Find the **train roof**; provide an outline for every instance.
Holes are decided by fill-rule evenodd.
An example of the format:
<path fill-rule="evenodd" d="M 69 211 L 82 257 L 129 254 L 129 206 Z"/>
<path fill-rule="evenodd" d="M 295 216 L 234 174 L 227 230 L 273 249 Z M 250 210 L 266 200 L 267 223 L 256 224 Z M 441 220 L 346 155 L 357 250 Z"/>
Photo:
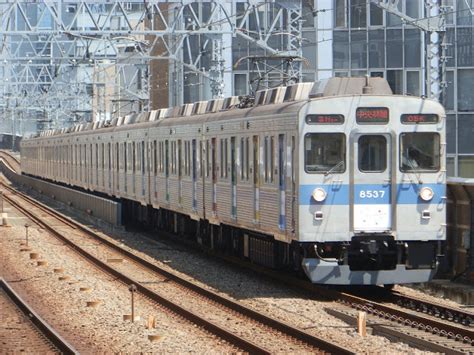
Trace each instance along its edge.
<path fill-rule="evenodd" d="M 382 78 L 354 77 L 349 78 L 343 77 L 335 77 L 315 82 L 303 83 L 257 91 L 255 98 L 244 96 L 234 96 L 223 99 L 217 99 L 206 101 L 200 101 L 175 107 L 165 108 L 148 112 L 131 114 L 108 121 L 99 121 L 91 123 L 82 123 L 66 129 L 59 129 L 43 131 L 31 138 L 57 136 L 80 132 L 89 133 L 96 130 L 109 129 L 120 131 L 134 125 L 144 124 L 145 126 L 166 125 L 176 124 L 178 119 L 180 123 L 191 122 L 208 122 L 223 119 L 241 118 L 250 117 L 290 113 L 298 110 L 309 99 L 333 96 L 360 95 L 389 95 L 393 94 L 387 81 Z"/>

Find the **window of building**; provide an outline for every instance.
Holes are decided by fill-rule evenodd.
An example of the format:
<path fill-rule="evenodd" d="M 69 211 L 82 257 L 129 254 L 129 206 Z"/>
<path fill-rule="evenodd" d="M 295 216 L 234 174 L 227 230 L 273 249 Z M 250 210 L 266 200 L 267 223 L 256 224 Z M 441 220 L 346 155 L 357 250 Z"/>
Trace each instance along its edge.
<path fill-rule="evenodd" d="M 394 94 L 403 94 L 403 71 L 401 70 L 387 70 L 387 80 Z"/>
<path fill-rule="evenodd" d="M 447 157 L 446 162 L 447 177 L 448 176 L 456 176 L 455 163 L 455 157 Z"/>
<path fill-rule="evenodd" d="M 406 94 L 410 95 L 419 96 L 420 96 L 420 73 L 417 71 L 407 71 L 406 74 Z"/>
<path fill-rule="evenodd" d="M 351 31 L 351 68 L 355 69 L 360 68 L 367 68 L 367 31 Z"/>
<path fill-rule="evenodd" d="M 383 24 L 383 10 L 375 5 L 374 4 L 370 4 L 370 26 L 382 26 Z"/>
<path fill-rule="evenodd" d="M 442 99 L 442 103 L 446 109 L 447 110 L 455 110 L 454 99 L 455 84 L 454 79 L 454 71 L 450 70 L 446 71 L 446 86 L 443 92 Z"/>
<path fill-rule="evenodd" d="M 474 153 L 474 142 L 473 138 L 474 134 L 474 114 L 458 114 L 458 127 L 457 131 L 458 135 L 458 153 L 470 154 Z"/>
<path fill-rule="evenodd" d="M 387 26 L 401 26 L 402 23 L 400 17 L 392 14 L 387 14 Z M 398 11 L 402 12 L 402 9 L 403 1 L 401 0 L 399 2 L 398 0 L 397 7 Z M 413 0 L 408 0 L 411 1 L 415 1 Z"/>
<path fill-rule="evenodd" d="M 466 26 L 472 26 L 472 21 L 473 17 L 471 11 L 474 7 L 474 1 L 472 0 L 457 0 L 456 5 L 456 9 L 457 25 Z"/>
<path fill-rule="evenodd" d="M 456 41 L 457 49 L 457 61 L 458 67 L 467 67 L 474 66 L 474 28 L 461 28 L 457 27 L 457 37 Z"/>
<path fill-rule="evenodd" d="M 399 68 L 403 67 L 403 53 L 402 34 L 402 30 L 394 29 L 389 29 L 386 31 L 387 41 L 387 68 Z"/>
<path fill-rule="evenodd" d="M 474 78 L 474 69 L 459 69 L 457 75 L 457 84 L 458 104 L 458 111 L 464 112 L 469 111 L 474 111 L 474 92 L 473 88 Z"/>
<path fill-rule="evenodd" d="M 458 156 L 458 164 L 459 176 L 466 178 L 474 178 L 474 156 Z"/>
<path fill-rule="evenodd" d="M 420 9 L 421 1 L 419 0 L 405 0 L 405 14 L 413 18 L 419 18 L 420 14 Z"/>
<path fill-rule="evenodd" d="M 366 14 L 367 10 L 367 1 L 365 0 L 354 0 L 350 1 L 351 5 L 350 10 L 351 28 L 362 28 L 367 26 L 367 18 Z"/>
<path fill-rule="evenodd" d="M 345 69 L 349 68 L 349 31 L 333 31 L 333 64 L 335 69 Z"/>
<path fill-rule="evenodd" d="M 385 51 L 384 30 L 370 30 L 369 33 L 369 68 L 385 68 Z"/>
<path fill-rule="evenodd" d="M 450 154 L 450 153 L 455 154 L 456 152 L 456 132 L 457 128 L 456 115 L 452 114 L 451 115 L 447 115 L 446 124 L 446 133 L 447 153 Z"/>
<path fill-rule="evenodd" d="M 248 81 L 247 74 L 243 74 L 238 73 L 234 74 L 234 95 L 247 95 L 248 93 Z"/>
<path fill-rule="evenodd" d="M 335 27 L 347 27 L 347 11 L 346 0 L 335 0 L 334 9 L 335 18 L 334 23 L 335 23 Z"/>
<path fill-rule="evenodd" d="M 420 30 L 416 29 L 405 29 L 404 47 L 405 59 L 405 67 L 420 67 L 421 63 L 421 47 L 422 49 L 421 40 L 421 34 Z"/>
<path fill-rule="evenodd" d="M 317 47 L 316 45 L 317 41 L 316 37 L 316 33 L 313 28 L 313 30 L 305 30 L 302 37 L 306 39 L 302 44 L 303 56 L 307 61 L 305 67 L 307 69 L 316 69 L 317 53 Z"/>

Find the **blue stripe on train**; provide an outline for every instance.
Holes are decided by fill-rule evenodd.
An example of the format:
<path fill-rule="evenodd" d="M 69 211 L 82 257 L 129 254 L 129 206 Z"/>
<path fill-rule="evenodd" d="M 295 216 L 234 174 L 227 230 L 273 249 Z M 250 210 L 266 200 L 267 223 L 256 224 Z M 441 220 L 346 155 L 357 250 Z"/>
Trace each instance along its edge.
<path fill-rule="evenodd" d="M 318 204 L 331 205 L 349 205 L 349 185 L 345 184 L 319 184 L 317 185 L 300 185 L 299 192 L 299 205 L 314 205 Z M 434 197 L 431 203 L 442 203 L 446 201 L 442 199 L 446 194 L 446 188 L 444 184 L 422 184 L 422 185 L 407 183 L 397 184 L 396 204 L 409 204 L 426 203 L 419 198 L 419 192 L 422 187 L 430 187 L 434 193 Z M 381 184 L 356 184 L 355 189 L 354 204 L 389 204 L 391 200 L 390 186 Z M 318 187 L 324 188 L 327 193 L 327 198 L 321 203 L 316 202 L 312 197 L 312 191 Z"/>

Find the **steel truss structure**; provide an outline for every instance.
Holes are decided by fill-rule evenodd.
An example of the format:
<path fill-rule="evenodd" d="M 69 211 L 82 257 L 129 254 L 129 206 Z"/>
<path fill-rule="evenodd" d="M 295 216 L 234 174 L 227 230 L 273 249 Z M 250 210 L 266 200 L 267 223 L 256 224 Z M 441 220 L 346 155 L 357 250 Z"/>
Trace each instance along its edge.
<path fill-rule="evenodd" d="M 5 116 L 11 116 L 13 121 L 18 117 L 44 120 L 46 128 L 59 127 L 71 121 L 109 118 L 114 115 L 122 115 L 152 108 L 151 95 L 166 96 L 172 94 L 165 104 L 179 104 L 183 102 L 183 90 L 186 76 L 191 73 L 207 83 L 212 89 L 208 96 L 218 97 L 230 93 L 232 58 L 232 39 L 237 37 L 258 48 L 257 55 L 286 63 L 281 80 L 296 81 L 301 77 L 301 0 L 211 0 L 170 2 L 163 0 L 136 0 L 124 1 L 90 0 L 75 1 L 69 0 L 0 0 L 1 28 L 0 71 L 3 76 L 0 101 Z M 149 68 L 152 62 L 157 63 L 154 72 Z"/>
<path fill-rule="evenodd" d="M 427 17 L 420 19 L 413 18 L 403 13 L 399 9 L 400 0 L 369 0 L 374 4 L 386 11 L 399 17 L 406 23 L 414 26 L 420 29 L 426 34 L 425 38 L 426 56 L 426 68 L 427 72 L 426 77 L 428 87 L 426 91 L 428 97 L 433 98 L 439 101 L 442 92 L 446 84 L 443 79 L 445 70 L 446 57 L 445 52 L 447 44 L 444 42 L 446 29 L 445 24 L 445 15 L 441 8 L 441 0 L 425 0 L 425 4 Z"/>

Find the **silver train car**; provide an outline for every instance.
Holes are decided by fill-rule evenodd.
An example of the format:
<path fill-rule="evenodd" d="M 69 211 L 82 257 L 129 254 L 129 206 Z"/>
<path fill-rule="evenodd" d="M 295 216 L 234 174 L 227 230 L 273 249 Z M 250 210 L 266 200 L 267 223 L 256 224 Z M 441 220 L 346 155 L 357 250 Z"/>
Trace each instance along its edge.
<path fill-rule="evenodd" d="M 192 236 L 205 247 L 223 251 L 265 266 L 303 271 L 312 282 L 324 284 L 357 285 L 410 283 L 430 280 L 436 271 L 437 259 L 446 236 L 445 112 L 439 103 L 425 98 L 393 95 L 385 80 L 376 78 L 334 78 L 321 82 L 300 84 L 257 92 L 254 103 L 240 109 L 237 97 L 192 104 L 119 118 L 109 123 L 100 122 L 68 129 L 43 132 L 36 137 L 23 140 L 21 149 L 23 173 L 122 200 L 124 219 Z"/>

